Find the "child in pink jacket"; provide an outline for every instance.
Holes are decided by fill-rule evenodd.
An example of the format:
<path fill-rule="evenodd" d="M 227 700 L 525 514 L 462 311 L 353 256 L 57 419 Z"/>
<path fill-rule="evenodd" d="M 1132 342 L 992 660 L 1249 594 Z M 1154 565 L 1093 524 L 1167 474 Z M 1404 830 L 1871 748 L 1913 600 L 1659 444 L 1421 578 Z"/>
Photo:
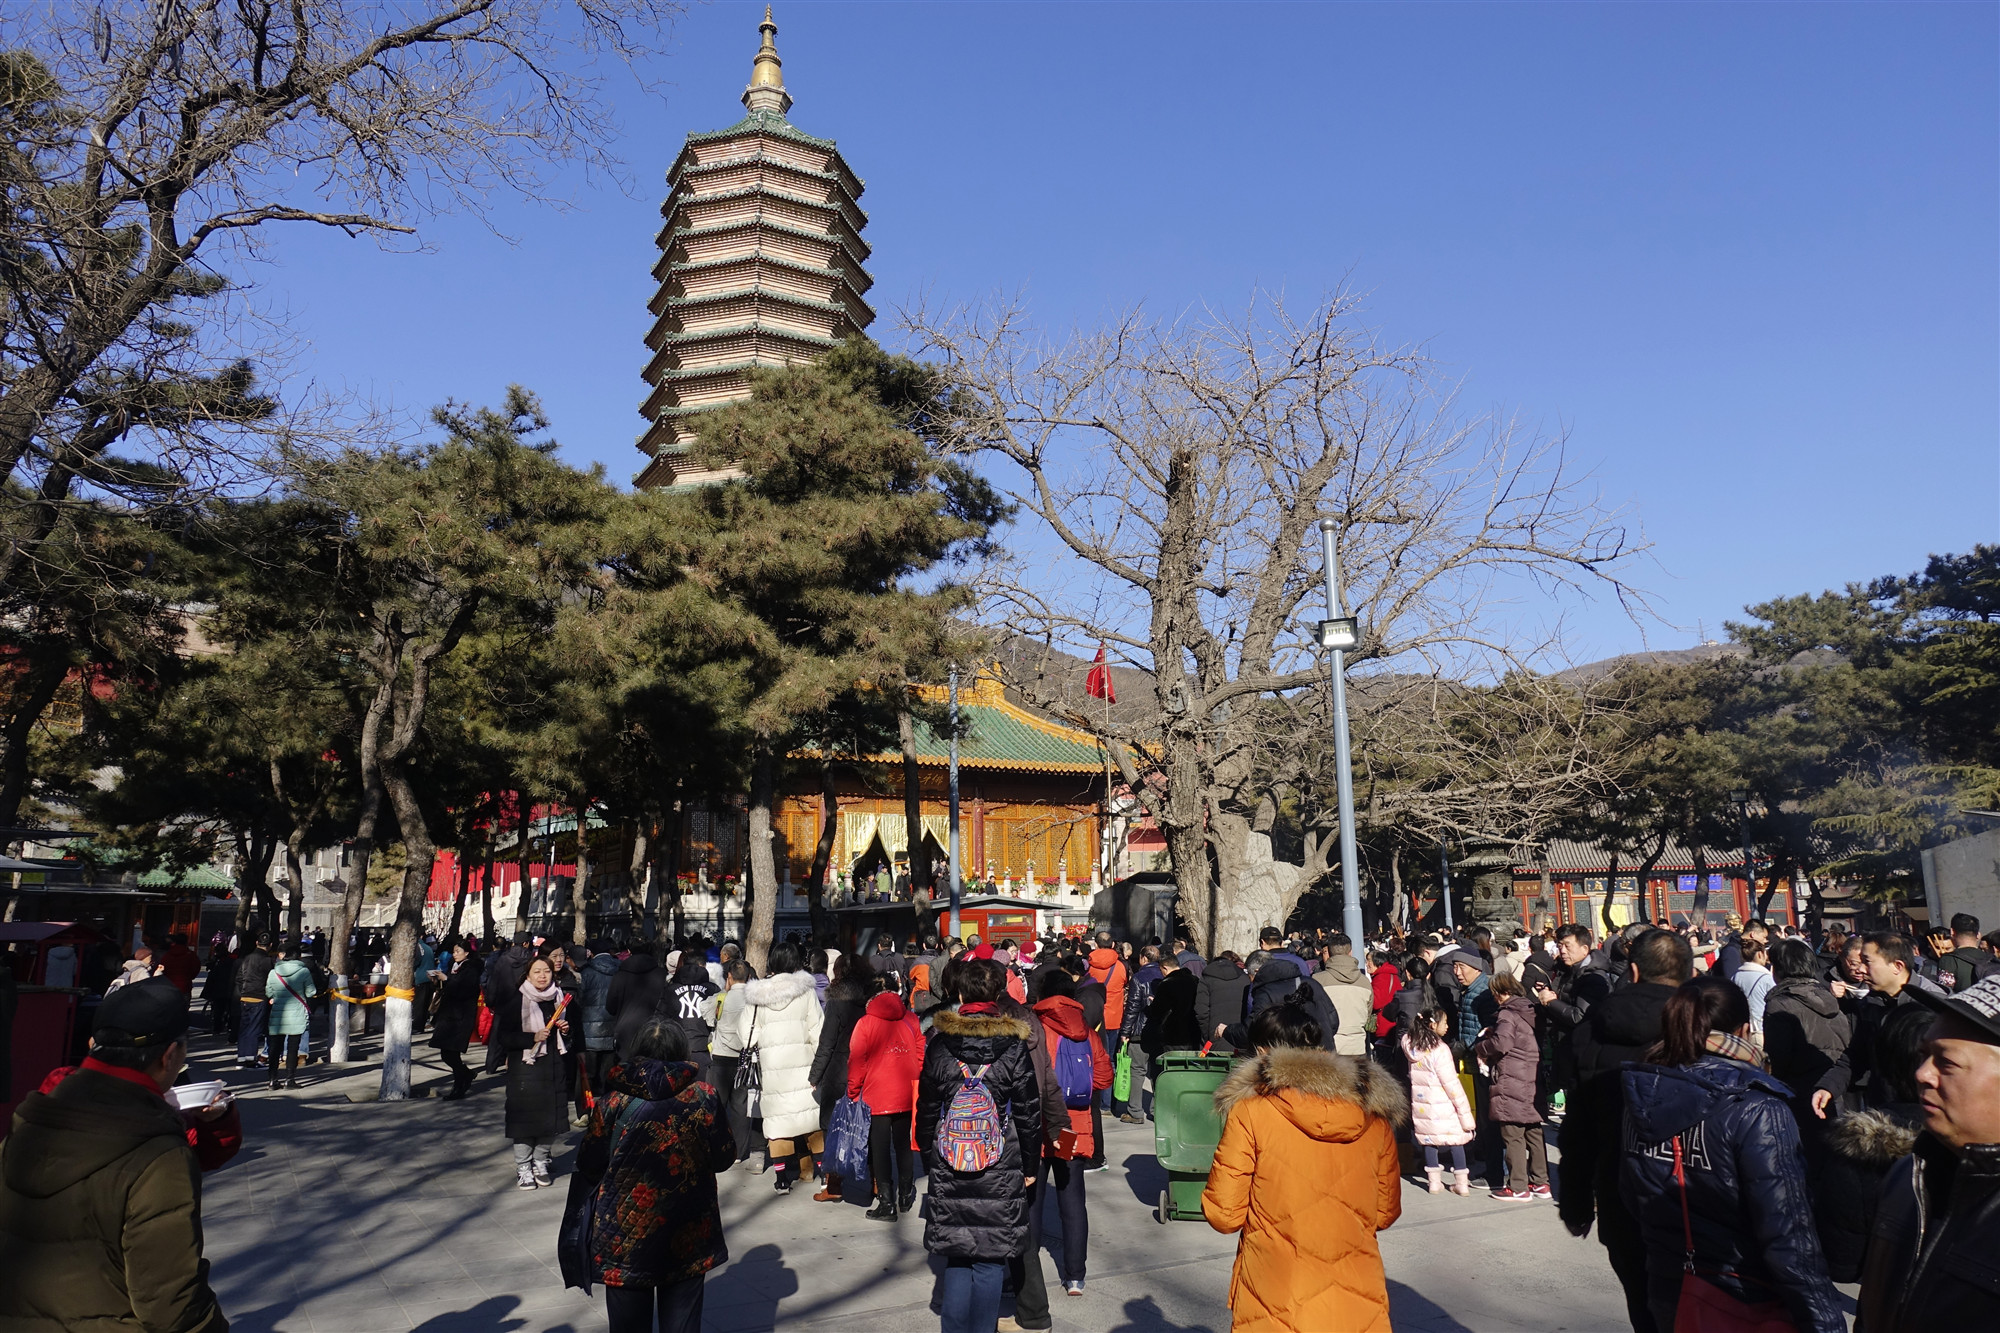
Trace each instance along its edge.
<path fill-rule="evenodd" d="M 1444 1192 L 1439 1148 L 1449 1148 L 1453 1173 L 1452 1192 L 1465 1196 L 1471 1193 L 1464 1146 L 1473 1139 L 1477 1123 L 1457 1070 L 1448 1038 L 1453 1026 L 1452 1017 L 1436 1007 L 1426 1006 L 1399 1041 L 1409 1062 L 1413 1136 L 1424 1149 L 1428 1192 Z"/>

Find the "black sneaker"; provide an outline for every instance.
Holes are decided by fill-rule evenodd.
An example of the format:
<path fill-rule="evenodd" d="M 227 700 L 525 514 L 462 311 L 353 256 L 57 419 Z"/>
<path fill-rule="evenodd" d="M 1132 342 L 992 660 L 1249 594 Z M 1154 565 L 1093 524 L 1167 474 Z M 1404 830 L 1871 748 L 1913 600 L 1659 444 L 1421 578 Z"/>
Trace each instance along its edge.
<path fill-rule="evenodd" d="M 782 1193 L 789 1193 L 793 1187 L 793 1183 L 789 1175 L 785 1173 L 778 1173 L 775 1179 L 775 1191 Z"/>

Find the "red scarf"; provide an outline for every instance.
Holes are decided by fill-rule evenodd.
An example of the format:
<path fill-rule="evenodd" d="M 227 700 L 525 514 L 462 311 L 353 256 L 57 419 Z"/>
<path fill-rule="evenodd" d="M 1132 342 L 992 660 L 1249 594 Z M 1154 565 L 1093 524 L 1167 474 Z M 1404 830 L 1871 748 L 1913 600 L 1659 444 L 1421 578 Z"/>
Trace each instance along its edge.
<path fill-rule="evenodd" d="M 115 1066 L 87 1054 L 80 1068 L 110 1076 L 143 1088 L 164 1101 L 164 1095 L 153 1078 L 139 1070 Z"/>

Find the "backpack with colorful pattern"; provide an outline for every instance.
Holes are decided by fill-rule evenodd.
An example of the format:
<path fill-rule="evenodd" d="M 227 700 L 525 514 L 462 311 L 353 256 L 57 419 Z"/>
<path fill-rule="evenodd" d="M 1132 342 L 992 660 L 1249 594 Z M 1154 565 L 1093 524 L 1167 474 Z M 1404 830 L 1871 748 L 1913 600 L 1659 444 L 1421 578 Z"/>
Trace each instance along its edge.
<path fill-rule="evenodd" d="M 984 1080 L 991 1064 L 974 1069 L 956 1060 L 963 1080 L 946 1107 L 937 1131 L 937 1147 L 941 1158 L 956 1173 L 974 1173 L 985 1170 L 999 1160 L 1005 1148 L 1005 1137 L 996 1103 Z"/>

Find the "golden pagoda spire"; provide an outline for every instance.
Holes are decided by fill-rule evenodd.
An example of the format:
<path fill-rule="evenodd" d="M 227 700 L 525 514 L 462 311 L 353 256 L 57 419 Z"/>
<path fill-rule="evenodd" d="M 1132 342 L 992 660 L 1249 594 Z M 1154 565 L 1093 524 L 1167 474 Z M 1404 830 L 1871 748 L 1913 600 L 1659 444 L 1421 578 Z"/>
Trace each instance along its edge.
<path fill-rule="evenodd" d="M 774 111 L 783 116 L 793 103 L 785 89 L 782 74 L 782 63 L 775 46 L 776 26 L 767 3 L 764 20 L 759 26 L 761 45 L 754 59 L 751 80 L 741 99 L 751 111 Z"/>

